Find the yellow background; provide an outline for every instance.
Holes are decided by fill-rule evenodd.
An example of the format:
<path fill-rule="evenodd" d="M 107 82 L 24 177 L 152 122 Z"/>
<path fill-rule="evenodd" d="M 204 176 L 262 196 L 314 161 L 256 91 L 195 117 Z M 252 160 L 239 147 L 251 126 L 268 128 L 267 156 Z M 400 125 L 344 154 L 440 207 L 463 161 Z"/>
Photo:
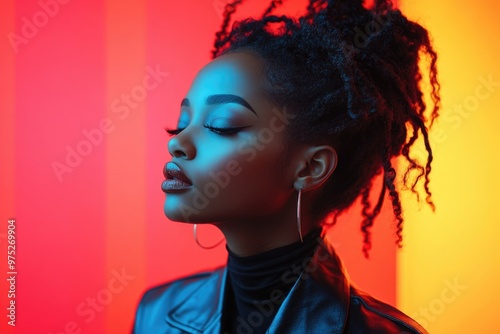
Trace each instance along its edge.
<path fill-rule="evenodd" d="M 439 55 L 438 67 L 442 86 L 442 103 L 441 118 L 434 126 L 431 135 L 435 158 L 431 175 L 431 188 L 436 206 L 435 214 L 424 204 L 411 206 L 415 201 L 407 201 L 405 232 L 405 246 L 398 256 L 398 307 L 416 319 L 431 333 L 500 333 L 498 304 L 494 300 L 500 296 L 500 269 L 498 199 L 500 161 L 499 155 L 500 91 L 500 69 L 498 62 L 500 55 L 500 2 L 491 0 L 474 2 L 443 0 L 438 1 L 424 0 L 408 0 L 401 3 L 401 9 L 410 18 L 418 21 L 431 31 L 435 47 Z"/>

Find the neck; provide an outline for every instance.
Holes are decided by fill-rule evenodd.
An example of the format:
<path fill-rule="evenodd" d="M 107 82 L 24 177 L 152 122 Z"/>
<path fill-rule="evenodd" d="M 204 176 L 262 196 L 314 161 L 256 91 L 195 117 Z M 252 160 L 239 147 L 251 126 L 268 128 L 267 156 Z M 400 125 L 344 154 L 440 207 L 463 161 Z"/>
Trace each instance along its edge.
<path fill-rule="evenodd" d="M 300 238 L 297 226 L 296 203 L 292 200 L 282 211 L 266 216 L 261 216 L 251 219 L 242 219 L 222 222 L 216 225 L 225 236 L 227 246 L 236 256 L 249 256 L 265 252 L 272 249 L 291 244 L 300 240 Z M 301 229 L 303 237 L 309 233 L 313 228 L 317 226 L 317 222 L 313 222 L 304 210 L 301 211 Z M 306 207 L 305 202 L 301 207 Z"/>

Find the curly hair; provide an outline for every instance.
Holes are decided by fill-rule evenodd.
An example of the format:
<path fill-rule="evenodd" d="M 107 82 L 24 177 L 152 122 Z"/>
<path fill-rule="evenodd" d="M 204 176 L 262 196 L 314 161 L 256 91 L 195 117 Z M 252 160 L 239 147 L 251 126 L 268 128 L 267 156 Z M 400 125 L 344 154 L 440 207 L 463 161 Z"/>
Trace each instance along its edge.
<path fill-rule="evenodd" d="M 231 52 L 251 52 L 262 61 L 267 78 L 265 92 L 277 105 L 286 106 L 296 115 L 286 131 L 286 143 L 327 144 L 335 148 L 339 159 L 336 170 L 324 184 L 314 203 L 314 218 L 324 223 L 330 218 L 333 225 L 340 214 L 359 197 L 362 205 L 363 252 L 367 258 L 371 245 L 371 229 L 388 192 L 396 221 L 396 244 L 402 248 L 403 217 L 399 191 L 395 187 L 396 172 L 391 161 L 393 157 L 403 155 L 408 164 L 403 177 L 404 185 L 419 197 L 415 186 L 422 180 L 426 195 L 426 202 L 434 209 L 428 182 L 433 157 L 428 131 L 439 112 L 440 98 L 436 64 L 437 55 L 431 44 L 427 30 L 417 23 L 411 21 L 389 1 L 377 0 L 370 6 L 364 5 L 362 0 L 310 0 L 305 14 L 298 19 L 270 14 L 283 1 L 272 1 L 260 19 L 249 18 L 233 23 L 231 30 L 227 32 L 231 16 L 241 0 L 226 5 L 221 29 L 216 34 L 212 58 Z M 428 59 L 428 77 L 433 108 L 428 112 L 422 87 L 421 58 Z M 424 141 L 428 160 L 423 164 L 409 154 L 420 135 Z M 374 177 L 383 172 L 383 183 L 373 209 L 370 199 Z M 287 144 L 283 160 L 285 164 L 290 157 L 290 148 Z"/>

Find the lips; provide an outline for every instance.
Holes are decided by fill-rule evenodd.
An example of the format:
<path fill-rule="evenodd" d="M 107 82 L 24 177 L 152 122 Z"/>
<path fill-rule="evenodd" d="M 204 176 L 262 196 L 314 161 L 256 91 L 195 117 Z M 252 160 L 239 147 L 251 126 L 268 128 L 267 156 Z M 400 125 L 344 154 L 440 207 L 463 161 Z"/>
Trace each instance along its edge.
<path fill-rule="evenodd" d="M 188 178 L 180 168 L 178 165 L 173 162 L 167 162 L 165 165 L 163 172 L 164 175 L 167 180 L 177 180 L 188 185 L 192 185 L 192 181 Z"/>

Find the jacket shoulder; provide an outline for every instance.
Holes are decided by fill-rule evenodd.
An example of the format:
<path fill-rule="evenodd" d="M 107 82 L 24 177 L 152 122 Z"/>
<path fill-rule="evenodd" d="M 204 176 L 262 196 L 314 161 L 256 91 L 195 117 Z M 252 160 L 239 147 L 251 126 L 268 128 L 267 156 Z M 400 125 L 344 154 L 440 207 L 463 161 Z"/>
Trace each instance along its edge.
<path fill-rule="evenodd" d="M 154 286 L 144 291 L 137 306 L 134 323 L 134 329 L 133 333 L 143 333 L 142 328 L 159 328 L 164 327 L 166 314 L 171 311 L 174 306 L 200 288 L 215 276 L 222 274 L 223 268 L 221 267 L 210 271 L 206 271 L 190 275 Z"/>
<path fill-rule="evenodd" d="M 197 289 L 201 285 L 211 276 L 215 274 L 217 270 L 206 271 L 190 275 L 167 282 L 151 287 L 144 292 L 139 303 L 150 305 L 160 302 L 167 297 L 170 300 L 175 299 L 179 294 L 184 296 Z"/>
<path fill-rule="evenodd" d="M 421 325 L 404 313 L 396 308 L 378 299 L 355 287 L 351 286 L 350 307 L 346 326 L 349 332 L 366 332 L 368 329 L 370 333 L 419 334 L 429 334 Z"/>

